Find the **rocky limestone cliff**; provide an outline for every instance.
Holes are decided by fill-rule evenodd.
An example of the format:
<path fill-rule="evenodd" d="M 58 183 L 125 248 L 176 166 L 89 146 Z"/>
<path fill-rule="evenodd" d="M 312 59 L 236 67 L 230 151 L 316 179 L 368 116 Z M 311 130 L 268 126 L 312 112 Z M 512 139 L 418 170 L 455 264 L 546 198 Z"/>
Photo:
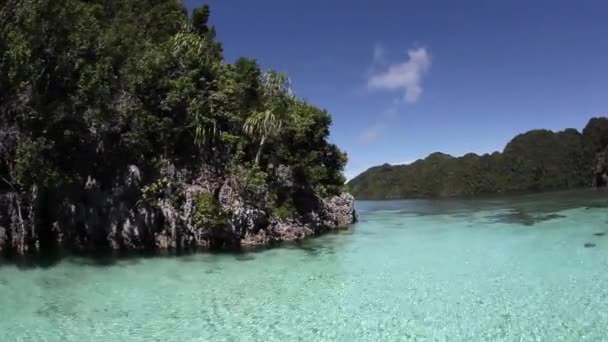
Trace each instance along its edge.
<path fill-rule="evenodd" d="M 595 159 L 593 163 L 593 176 L 592 185 L 595 187 L 605 187 L 608 183 L 608 147 L 605 150 L 596 154 Z"/>
<path fill-rule="evenodd" d="M 20 255 L 56 248 L 82 252 L 106 250 L 134 250 L 138 251 L 171 250 L 177 251 L 214 248 L 237 249 L 245 247 L 268 246 L 278 242 L 299 240 L 331 230 L 346 228 L 357 219 L 352 195 L 345 193 L 327 198 L 320 198 L 313 195 L 303 196 L 302 202 L 290 217 L 279 218 L 273 215 L 268 191 L 265 185 L 244 191 L 242 181 L 238 175 L 224 176 L 219 171 L 205 170 L 193 175 L 170 164 L 161 170 L 164 187 L 151 198 L 146 199 L 142 191 L 142 173 L 138 167 L 131 165 L 111 189 L 102 189 L 95 179 L 89 178 L 82 189 L 65 189 L 72 194 L 59 196 L 34 189 L 25 195 L 8 192 L 0 194 L 0 255 Z M 208 196 L 216 201 L 225 223 L 219 226 L 207 226 L 197 221 L 197 200 L 201 195 Z M 279 166 L 274 180 L 286 187 L 296 186 L 287 167 Z"/>

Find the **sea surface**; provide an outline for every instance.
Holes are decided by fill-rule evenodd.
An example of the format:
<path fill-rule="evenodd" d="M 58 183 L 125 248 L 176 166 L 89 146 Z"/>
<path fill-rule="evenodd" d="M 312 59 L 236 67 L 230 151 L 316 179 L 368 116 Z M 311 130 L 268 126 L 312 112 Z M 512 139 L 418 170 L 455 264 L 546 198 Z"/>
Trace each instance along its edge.
<path fill-rule="evenodd" d="M 0 267 L 0 341 L 415 341 L 608 341 L 608 192 L 577 191 L 479 200 L 413 200 L 357 203 L 361 220 L 351 230 L 263 251 L 238 254 L 198 254 L 176 257 L 139 257 L 119 259 L 97 259 L 70 257 L 56 261 L 15 264 L 5 261 Z"/>

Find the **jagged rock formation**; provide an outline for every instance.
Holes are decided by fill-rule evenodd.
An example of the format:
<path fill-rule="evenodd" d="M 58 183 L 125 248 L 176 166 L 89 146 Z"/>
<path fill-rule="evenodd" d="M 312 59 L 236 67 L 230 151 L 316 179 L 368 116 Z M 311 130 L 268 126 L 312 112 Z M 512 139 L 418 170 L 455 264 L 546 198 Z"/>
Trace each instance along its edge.
<path fill-rule="evenodd" d="M 272 215 L 272 209 L 268 200 L 268 192 L 265 185 L 253 193 L 243 191 L 241 180 L 232 176 L 224 177 L 209 170 L 190 176 L 171 165 L 164 167 L 162 176 L 171 184 L 156 198 L 146 200 L 142 198 L 141 182 L 142 174 L 138 167 L 130 165 L 126 171 L 123 181 L 110 190 L 102 191 L 94 179 L 88 179 L 78 201 L 67 201 L 56 203 L 45 201 L 43 194 L 33 191 L 26 207 L 22 204 L 23 200 L 16 193 L 10 192 L 0 195 L 0 254 L 19 254 L 34 253 L 44 249 L 59 248 L 77 251 L 120 250 L 186 250 L 216 248 L 238 249 L 244 247 L 268 246 L 283 241 L 299 240 L 331 230 L 346 228 L 357 220 L 353 197 L 347 193 L 327 198 L 320 198 L 313 195 L 307 197 L 306 210 L 296 211 L 289 217 L 280 219 Z M 224 224 L 206 226 L 196 221 L 198 196 L 202 194 L 215 198 L 225 220 Z M 285 175 L 276 179 L 286 186 L 294 186 L 293 179 Z M 283 166 L 279 169 L 284 173 L 287 167 Z"/>
<path fill-rule="evenodd" d="M 598 153 L 595 159 L 593 171 L 593 186 L 598 187 L 605 187 L 608 183 L 608 148 L 603 151 Z"/>

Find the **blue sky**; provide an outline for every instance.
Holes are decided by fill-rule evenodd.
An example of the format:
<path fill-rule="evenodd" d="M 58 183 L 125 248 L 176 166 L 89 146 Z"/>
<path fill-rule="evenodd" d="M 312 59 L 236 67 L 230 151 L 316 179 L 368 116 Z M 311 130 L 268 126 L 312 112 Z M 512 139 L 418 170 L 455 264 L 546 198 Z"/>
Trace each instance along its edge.
<path fill-rule="evenodd" d="M 351 177 L 373 165 L 387 162 L 393 164 L 412 161 L 436 151 L 459 155 L 469 152 L 484 153 L 499 150 L 516 134 L 535 128 L 562 129 L 571 127 L 581 129 L 591 116 L 608 115 L 608 1 L 519 0 L 497 1 L 313 0 L 303 1 L 271 0 L 185 0 L 189 8 L 206 3 L 211 6 L 211 22 L 216 26 L 228 63 L 241 56 L 255 58 L 263 68 L 273 68 L 288 74 L 298 95 L 329 111 L 333 118 L 331 139 L 350 155 L 346 175 Z"/>

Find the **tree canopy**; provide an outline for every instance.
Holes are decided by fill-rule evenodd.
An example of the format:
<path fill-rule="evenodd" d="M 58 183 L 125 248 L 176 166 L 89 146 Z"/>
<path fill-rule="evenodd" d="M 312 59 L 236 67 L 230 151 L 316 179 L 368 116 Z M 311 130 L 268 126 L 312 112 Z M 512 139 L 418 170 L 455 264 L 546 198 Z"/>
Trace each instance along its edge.
<path fill-rule="evenodd" d="M 345 154 L 328 141 L 331 119 L 329 113 L 296 97 L 286 76 L 272 70 L 262 71 L 254 59 L 241 58 L 232 63 L 224 62 L 222 44 L 216 40 L 215 28 L 210 23 L 210 10 L 207 5 L 194 9 L 190 15 L 178 0 L 128 0 L 114 1 L 56 0 L 8 0 L 3 2 L 0 14 L 0 192 L 17 191 L 25 197 L 33 189 L 43 190 L 61 197 L 72 193 L 64 189 L 83 188 L 89 179 L 95 179 L 104 188 L 110 188 L 128 165 L 136 165 L 144 171 L 144 183 L 151 184 L 157 180 L 161 163 L 167 162 L 194 170 L 211 164 L 228 172 L 239 166 L 261 173 L 263 182 L 272 184 L 271 171 L 280 164 L 291 168 L 302 186 L 321 196 L 339 193 L 344 183 L 342 171 L 347 159 Z M 286 200 L 294 194 L 283 194 Z"/>

